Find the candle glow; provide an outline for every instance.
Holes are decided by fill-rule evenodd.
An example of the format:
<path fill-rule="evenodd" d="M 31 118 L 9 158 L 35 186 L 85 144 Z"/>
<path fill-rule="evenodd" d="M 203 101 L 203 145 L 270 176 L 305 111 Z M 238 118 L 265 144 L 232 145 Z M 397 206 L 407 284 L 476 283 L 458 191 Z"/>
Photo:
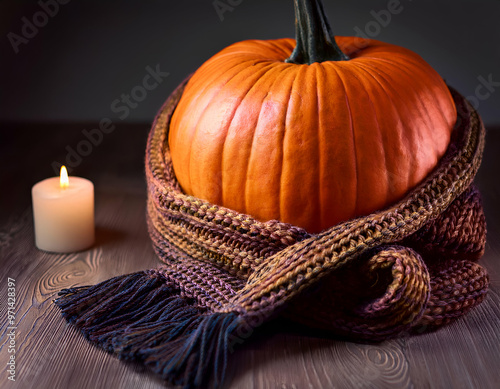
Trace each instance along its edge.
<path fill-rule="evenodd" d="M 66 167 L 63 165 L 60 170 L 60 187 L 62 188 L 66 188 L 69 186 L 69 182 L 68 173 Z"/>

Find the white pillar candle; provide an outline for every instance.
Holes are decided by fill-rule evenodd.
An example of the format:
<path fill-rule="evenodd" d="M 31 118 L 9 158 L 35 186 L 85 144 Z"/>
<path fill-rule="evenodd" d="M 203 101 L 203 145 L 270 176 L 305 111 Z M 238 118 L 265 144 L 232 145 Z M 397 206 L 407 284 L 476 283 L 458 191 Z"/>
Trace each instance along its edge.
<path fill-rule="evenodd" d="M 61 177 L 55 177 L 44 180 L 34 185 L 32 189 L 32 195 L 36 246 L 40 249 L 46 251 L 64 253 L 82 250 L 91 246 L 94 242 L 95 235 L 94 218 L 94 187 L 92 182 L 86 179 L 72 176 L 68 178 L 66 169 L 63 165 L 61 169 Z"/>

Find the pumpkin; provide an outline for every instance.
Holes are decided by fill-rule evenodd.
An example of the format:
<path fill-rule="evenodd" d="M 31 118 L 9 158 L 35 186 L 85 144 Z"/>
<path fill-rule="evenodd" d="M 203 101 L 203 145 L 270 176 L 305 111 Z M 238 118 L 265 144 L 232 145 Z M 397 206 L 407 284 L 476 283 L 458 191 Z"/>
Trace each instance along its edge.
<path fill-rule="evenodd" d="M 449 89 L 439 74 L 416 53 L 396 45 L 353 37 L 333 37 L 321 4 L 318 0 L 295 0 L 296 22 L 296 39 L 249 40 L 236 43 L 224 49 L 204 63 L 190 78 L 171 120 L 168 139 L 174 172 L 184 192 L 264 221 L 275 219 L 301 227 L 313 234 L 340 222 L 384 208 L 401 199 L 434 169 L 447 148 L 457 115 Z"/>

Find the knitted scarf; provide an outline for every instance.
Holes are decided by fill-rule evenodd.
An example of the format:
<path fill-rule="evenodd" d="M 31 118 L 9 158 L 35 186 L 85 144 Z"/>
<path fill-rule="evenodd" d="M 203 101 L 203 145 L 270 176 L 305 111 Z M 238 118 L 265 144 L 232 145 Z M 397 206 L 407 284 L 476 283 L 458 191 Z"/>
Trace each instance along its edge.
<path fill-rule="evenodd" d="M 300 228 L 277 221 L 260 222 L 251 217 L 182 193 L 173 171 L 167 140 L 170 119 L 184 88 L 184 83 L 174 91 L 158 114 L 149 136 L 146 157 L 146 173 L 148 185 L 148 227 L 155 250 L 164 265 L 154 269 L 116 277 L 96 285 L 61 290 L 56 303 L 65 318 L 76 327 L 92 342 L 122 359 L 141 362 L 162 378 L 185 387 L 218 386 L 223 382 L 228 353 L 250 336 L 253 328 L 278 315 L 349 338 L 376 341 L 412 332 L 421 332 L 438 327 L 464 314 L 484 299 L 488 284 L 487 272 L 475 262 L 483 255 L 486 234 L 485 221 L 479 193 L 472 183 L 480 164 L 484 142 L 484 128 L 478 115 L 458 93 L 451 90 L 459 114 L 449 148 L 436 169 L 401 201 L 391 207 L 363 217 L 347 221 L 314 235 Z"/>

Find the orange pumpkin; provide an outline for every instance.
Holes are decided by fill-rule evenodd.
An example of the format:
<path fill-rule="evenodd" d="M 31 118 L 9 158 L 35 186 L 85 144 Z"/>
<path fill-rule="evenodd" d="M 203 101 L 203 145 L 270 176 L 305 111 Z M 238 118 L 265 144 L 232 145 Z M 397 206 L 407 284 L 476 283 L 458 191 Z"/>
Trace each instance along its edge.
<path fill-rule="evenodd" d="M 437 72 L 418 55 L 404 48 L 374 40 L 365 40 L 355 37 L 333 37 L 319 0 L 296 1 L 297 39 L 252 40 L 235 43 L 212 57 L 197 70 L 189 81 L 171 120 L 168 140 L 175 174 L 182 188 L 186 193 L 252 216 L 262 221 L 276 219 L 302 227 L 311 232 L 318 232 L 342 221 L 381 209 L 400 199 L 430 173 L 446 150 L 456 118 L 456 110 L 447 86 Z"/>

